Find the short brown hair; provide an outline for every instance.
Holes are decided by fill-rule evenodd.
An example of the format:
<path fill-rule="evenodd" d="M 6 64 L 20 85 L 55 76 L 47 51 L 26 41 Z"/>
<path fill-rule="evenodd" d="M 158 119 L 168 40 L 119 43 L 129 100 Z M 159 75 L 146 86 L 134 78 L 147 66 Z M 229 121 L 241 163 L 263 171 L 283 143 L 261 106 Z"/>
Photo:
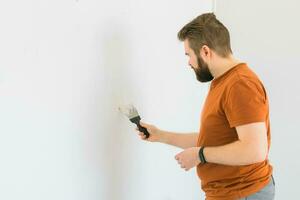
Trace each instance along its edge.
<path fill-rule="evenodd" d="M 206 45 L 217 53 L 219 56 L 226 57 L 232 52 L 230 42 L 230 37 L 229 32 L 225 26 L 217 19 L 214 13 L 204 13 L 194 19 L 183 27 L 178 33 L 178 39 L 181 41 L 188 39 L 191 50 L 192 48 L 196 54 L 200 54 L 199 53 L 200 48 L 204 45 Z"/>

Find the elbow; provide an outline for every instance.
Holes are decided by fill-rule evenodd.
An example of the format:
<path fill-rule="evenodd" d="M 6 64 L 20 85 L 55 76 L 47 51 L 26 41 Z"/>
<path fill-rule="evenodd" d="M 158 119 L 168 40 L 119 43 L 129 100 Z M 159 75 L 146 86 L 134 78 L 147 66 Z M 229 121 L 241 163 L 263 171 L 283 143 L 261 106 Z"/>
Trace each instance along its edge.
<path fill-rule="evenodd" d="M 266 160 L 267 154 L 265 153 L 260 153 L 258 154 L 257 154 L 253 160 L 253 163 L 258 163 L 262 162 Z"/>
<path fill-rule="evenodd" d="M 266 147 L 262 147 L 260 148 L 252 149 L 250 154 L 252 155 L 248 157 L 252 158 L 250 160 L 250 164 L 253 164 L 262 162 L 266 160 L 268 152 L 268 148 Z"/>

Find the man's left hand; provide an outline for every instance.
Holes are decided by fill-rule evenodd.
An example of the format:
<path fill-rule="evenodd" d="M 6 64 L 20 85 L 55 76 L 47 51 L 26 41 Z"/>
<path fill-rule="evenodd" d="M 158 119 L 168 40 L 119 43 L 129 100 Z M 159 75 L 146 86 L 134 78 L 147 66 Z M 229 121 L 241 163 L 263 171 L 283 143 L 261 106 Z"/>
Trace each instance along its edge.
<path fill-rule="evenodd" d="M 186 149 L 175 156 L 175 158 L 177 161 L 181 166 L 181 168 L 183 168 L 187 171 L 192 168 L 196 166 L 200 163 L 200 159 L 199 158 L 198 153 L 200 149 L 200 147 L 194 147 Z"/>

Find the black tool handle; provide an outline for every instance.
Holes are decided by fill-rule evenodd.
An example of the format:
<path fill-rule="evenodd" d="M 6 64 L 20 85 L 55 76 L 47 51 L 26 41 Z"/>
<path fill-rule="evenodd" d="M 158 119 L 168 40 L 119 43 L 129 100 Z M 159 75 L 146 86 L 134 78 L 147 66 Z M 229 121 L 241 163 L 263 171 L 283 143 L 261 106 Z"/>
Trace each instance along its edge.
<path fill-rule="evenodd" d="M 143 132 L 147 139 L 148 138 L 149 138 L 150 135 L 146 128 L 141 126 L 140 124 L 140 120 L 141 120 L 140 116 L 136 116 L 138 117 L 135 117 L 129 120 L 132 122 L 136 124 L 140 132 Z"/>

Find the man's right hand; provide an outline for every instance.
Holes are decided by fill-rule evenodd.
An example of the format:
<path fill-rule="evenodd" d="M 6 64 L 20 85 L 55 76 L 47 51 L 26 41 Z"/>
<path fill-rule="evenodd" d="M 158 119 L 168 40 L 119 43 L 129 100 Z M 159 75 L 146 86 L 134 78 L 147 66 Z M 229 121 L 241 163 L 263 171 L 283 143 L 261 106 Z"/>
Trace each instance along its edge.
<path fill-rule="evenodd" d="M 150 135 L 147 139 L 145 135 L 143 134 L 145 133 L 140 132 L 136 126 L 136 129 L 139 133 L 140 138 L 143 140 L 145 140 L 151 142 L 159 142 L 160 140 L 161 134 L 162 136 L 162 131 L 153 125 L 145 123 L 141 121 L 140 120 L 140 124 L 141 126 L 146 128 Z"/>

